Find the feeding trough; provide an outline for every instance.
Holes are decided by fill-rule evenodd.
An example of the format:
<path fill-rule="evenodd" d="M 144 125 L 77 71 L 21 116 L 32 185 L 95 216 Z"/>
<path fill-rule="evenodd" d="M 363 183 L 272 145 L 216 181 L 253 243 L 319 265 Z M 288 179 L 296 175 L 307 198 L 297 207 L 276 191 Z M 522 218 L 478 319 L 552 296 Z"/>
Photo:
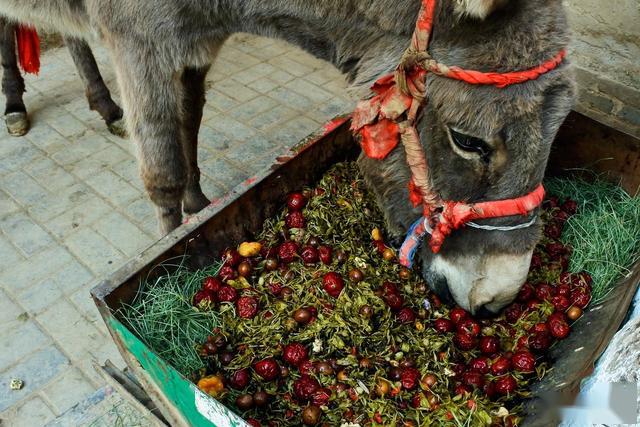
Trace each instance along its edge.
<path fill-rule="evenodd" d="M 196 269 L 210 265 L 218 254 L 231 242 L 241 242 L 248 239 L 261 228 L 264 220 L 277 213 L 286 195 L 305 185 L 313 184 L 336 162 L 355 159 L 359 151 L 350 134 L 347 123 L 336 121 L 325 134 L 308 138 L 290 151 L 281 154 L 270 168 L 249 179 L 191 219 L 189 223 L 161 239 L 93 289 L 92 295 L 114 340 L 128 365 L 138 378 L 165 418 L 171 425 L 218 426 L 246 425 L 242 419 L 216 400 L 199 390 L 196 385 L 163 360 L 126 326 L 117 311 L 125 304 L 130 304 L 136 296 L 143 282 L 165 272 L 155 267 L 170 259 L 187 255 L 188 267 Z M 581 379 L 588 375 L 593 365 L 623 320 L 640 279 L 640 265 L 636 264 L 629 275 L 620 281 L 604 301 L 589 307 L 574 328 L 570 337 L 554 346 L 549 355 L 554 367 L 532 390 L 534 396 L 525 403 L 525 425 L 556 425 L 555 412 L 549 411 L 544 398 L 550 393 L 569 402 L 577 393 Z M 640 183 L 640 145 L 637 141 L 595 123 L 578 114 L 571 114 L 563 127 L 551 155 L 548 174 L 557 175 L 568 169 L 582 168 L 607 173 L 609 178 L 620 182 L 628 190 L 637 188 Z"/>

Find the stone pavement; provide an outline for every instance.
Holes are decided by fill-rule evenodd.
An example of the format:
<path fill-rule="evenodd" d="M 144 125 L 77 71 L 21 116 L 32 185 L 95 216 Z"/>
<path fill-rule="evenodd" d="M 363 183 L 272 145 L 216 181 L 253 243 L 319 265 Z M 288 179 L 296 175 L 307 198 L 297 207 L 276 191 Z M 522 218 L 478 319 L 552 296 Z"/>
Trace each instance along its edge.
<path fill-rule="evenodd" d="M 124 366 L 88 293 L 100 278 L 113 271 L 157 238 L 153 208 L 144 193 L 130 141 L 110 135 L 98 115 L 88 109 L 83 88 L 67 51 L 63 48 L 45 52 L 40 77 L 28 76 L 25 100 L 33 126 L 26 138 L 10 137 L 0 128 L 0 336 L 0 422 L 1 426 L 78 425 L 109 425 L 88 408 L 106 394 L 104 384 L 91 365 L 93 358 L 101 362 L 108 358 L 120 367 Z M 281 42 L 239 34 L 226 44 L 210 75 L 199 150 L 203 189 L 210 198 L 218 197 L 274 160 L 274 153 L 299 141 L 334 116 L 351 109 L 354 102 L 346 96 L 344 79 L 333 67 Z M 99 48 L 94 50 L 107 84 L 117 96 L 114 75 L 105 52 Z M 23 379 L 24 387 L 18 391 L 9 390 L 10 378 Z M 102 411 L 107 417 L 121 401 Z M 89 414 L 80 422 L 77 413 Z"/>

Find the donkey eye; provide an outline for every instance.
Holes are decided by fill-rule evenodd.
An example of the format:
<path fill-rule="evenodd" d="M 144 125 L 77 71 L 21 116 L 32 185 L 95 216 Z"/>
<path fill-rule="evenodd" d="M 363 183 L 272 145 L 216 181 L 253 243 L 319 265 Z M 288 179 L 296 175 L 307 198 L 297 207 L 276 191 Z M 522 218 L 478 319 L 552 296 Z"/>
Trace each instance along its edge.
<path fill-rule="evenodd" d="M 459 148 L 464 151 L 477 153 L 483 157 L 487 156 L 490 152 L 490 148 L 487 143 L 483 140 L 479 138 L 472 136 L 466 135 L 449 128 L 449 130 L 452 140 L 456 145 Z"/>

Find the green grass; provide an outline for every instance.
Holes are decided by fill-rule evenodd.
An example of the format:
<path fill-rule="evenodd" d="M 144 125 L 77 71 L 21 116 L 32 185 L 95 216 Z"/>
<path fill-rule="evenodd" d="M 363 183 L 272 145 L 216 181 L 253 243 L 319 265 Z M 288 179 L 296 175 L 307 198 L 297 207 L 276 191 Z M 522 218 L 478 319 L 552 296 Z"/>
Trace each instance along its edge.
<path fill-rule="evenodd" d="M 215 311 L 206 312 L 197 310 L 192 306 L 191 297 L 201 286 L 203 278 L 216 274 L 221 266 L 215 265 L 196 271 L 190 271 L 181 263 L 176 265 L 166 264 L 157 267 L 168 271 L 155 281 L 146 283 L 131 305 L 124 305 L 120 312 L 126 326 L 161 357 L 188 378 L 195 372 L 205 367 L 203 362 L 196 349 L 195 344 L 204 342 L 214 327 L 219 325 L 219 317 Z M 169 267 L 176 268 L 170 273 Z"/>
<path fill-rule="evenodd" d="M 545 184 L 548 192 L 561 198 L 572 198 L 578 202 L 578 213 L 567 221 L 562 237 L 563 242 L 571 245 L 574 248 L 569 267 L 572 272 L 586 271 L 590 273 L 593 279 L 593 303 L 601 302 L 613 288 L 618 280 L 629 273 L 629 269 L 640 256 L 640 198 L 631 196 L 618 186 L 599 179 L 592 182 L 573 177 L 549 179 Z"/>

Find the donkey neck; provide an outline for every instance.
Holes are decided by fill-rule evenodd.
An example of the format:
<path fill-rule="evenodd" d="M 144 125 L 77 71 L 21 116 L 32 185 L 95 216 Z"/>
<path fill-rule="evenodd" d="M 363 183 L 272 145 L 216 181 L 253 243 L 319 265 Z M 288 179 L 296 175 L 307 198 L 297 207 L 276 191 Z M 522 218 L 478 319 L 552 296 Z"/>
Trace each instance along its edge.
<path fill-rule="evenodd" d="M 420 0 L 328 0 L 317 2 L 310 2 L 306 0 L 283 0 L 272 2 L 254 0 L 249 3 L 238 18 L 238 30 L 265 36 L 281 38 L 299 46 L 317 57 L 329 61 L 346 74 L 348 80 L 358 86 L 367 86 L 379 76 L 394 69 L 404 49 L 408 46 L 420 6 Z"/>

